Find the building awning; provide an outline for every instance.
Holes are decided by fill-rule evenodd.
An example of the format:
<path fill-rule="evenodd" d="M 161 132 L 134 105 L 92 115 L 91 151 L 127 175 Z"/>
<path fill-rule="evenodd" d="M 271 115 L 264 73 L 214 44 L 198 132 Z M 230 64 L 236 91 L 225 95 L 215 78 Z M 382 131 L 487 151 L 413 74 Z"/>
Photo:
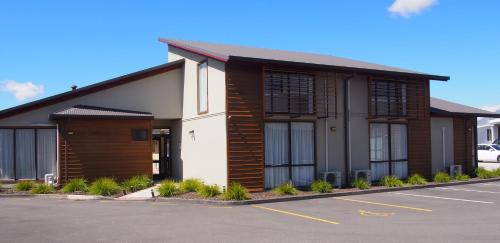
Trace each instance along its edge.
<path fill-rule="evenodd" d="M 50 119 L 56 120 L 62 118 L 83 118 L 106 119 L 153 119 L 152 113 L 146 112 L 126 110 L 110 108 L 99 107 L 83 105 L 76 105 L 50 114 Z"/>
<path fill-rule="evenodd" d="M 452 116 L 468 116 L 481 117 L 500 118 L 500 114 L 495 113 L 473 107 L 460 104 L 440 99 L 431 97 L 430 101 L 431 111 L 431 115 Z"/>

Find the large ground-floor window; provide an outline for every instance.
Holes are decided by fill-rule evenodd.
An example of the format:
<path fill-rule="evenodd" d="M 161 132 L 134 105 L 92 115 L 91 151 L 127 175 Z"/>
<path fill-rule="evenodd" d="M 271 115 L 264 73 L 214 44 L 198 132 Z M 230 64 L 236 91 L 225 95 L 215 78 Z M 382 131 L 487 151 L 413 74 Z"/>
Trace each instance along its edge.
<path fill-rule="evenodd" d="M 265 186 L 267 189 L 276 187 L 284 183 L 291 181 L 296 186 L 308 186 L 314 179 L 315 164 L 314 125 L 312 122 L 269 122 L 265 124 Z"/>
<path fill-rule="evenodd" d="M 52 128 L 0 128 L 0 180 L 23 179 L 44 179 L 45 174 L 56 174 L 56 163 L 57 157 L 56 146 L 56 129 Z"/>
<path fill-rule="evenodd" d="M 408 175 L 408 160 L 407 137 L 407 128 L 406 124 L 371 123 L 370 126 L 370 162 L 373 181 L 377 181 L 388 175 L 393 175 L 399 178 L 406 178 Z"/>

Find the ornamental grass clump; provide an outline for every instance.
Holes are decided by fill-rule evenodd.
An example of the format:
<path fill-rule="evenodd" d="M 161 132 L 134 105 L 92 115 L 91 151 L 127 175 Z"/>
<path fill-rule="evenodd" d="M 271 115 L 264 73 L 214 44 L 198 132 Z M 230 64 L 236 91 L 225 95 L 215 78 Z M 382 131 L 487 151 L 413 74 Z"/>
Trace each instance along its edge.
<path fill-rule="evenodd" d="M 159 187 L 158 188 L 159 195 L 162 197 L 171 197 L 176 195 L 180 193 L 180 190 L 174 180 L 166 180 L 162 182 L 161 182 Z"/>
<path fill-rule="evenodd" d="M 76 178 L 68 181 L 62 189 L 62 192 L 66 193 L 81 192 L 86 192 L 88 191 L 88 187 L 87 182 L 84 178 Z"/>
<path fill-rule="evenodd" d="M 298 190 L 290 183 L 284 183 L 277 187 L 273 190 L 274 193 L 280 196 L 289 195 L 296 195 L 298 194 Z"/>
<path fill-rule="evenodd" d="M 310 189 L 313 191 L 320 193 L 326 193 L 331 192 L 333 187 L 332 186 L 329 182 L 322 180 L 316 180 L 310 185 Z"/>
<path fill-rule="evenodd" d="M 464 174 L 457 174 L 454 179 L 458 181 L 468 181 L 470 178 L 468 175 Z"/>
<path fill-rule="evenodd" d="M 247 189 L 239 183 L 233 182 L 228 188 L 222 195 L 223 199 L 226 200 L 246 200 L 250 199 L 250 195 Z"/>
<path fill-rule="evenodd" d="M 402 187 L 404 184 L 400 179 L 395 176 L 391 175 L 392 176 L 387 176 L 383 177 L 379 182 L 380 187 L 381 186 L 390 187 Z"/>
<path fill-rule="evenodd" d="M 32 189 L 36 184 L 35 182 L 31 181 L 18 181 L 14 186 L 13 190 L 17 192 L 24 191 L 28 191 Z"/>
<path fill-rule="evenodd" d="M 496 175 L 497 174 L 493 171 L 488 170 L 482 167 L 480 167 L 476 169 L 476 176 L 481 179 L 485 179 L 494 178 Z"/>
<path fill-rule="evenodd" d="M 445 172 L 439 172 L 435 174 L 433 180 L 435 181 L 433 182 L 440 183 L 447 183 L 451 181 L 451 177 Z"/>
<path fill-rule="evenodd" d="M 116 181 L 110 178 L 104 177 L 103 177 L 94 181 L 91 185 L 89 189 L 90 194 L 94 195 L 109 196 L 115 195 L 121 191 L 121 188 Z"/>
<path fill-rule="evenodd" d="M 425 185 L 427 184 L 427 180 L 425 178 L 418 174 L 413 174 L 407 179 L 407 183 L 411 185 Z"/>
<path fill-rule="evenodd" d="M 122 184 L 122 187 L 126 192 L 131 193 L 129 192 L 134 192 L 145 189 L 149 187 L 153 184 L 153 182 L 149 176 L 145 175 L 136 175 L 129 179 L 124 181 Z"/>
<path fill-rule="evenodd" d="M 215 185 L 202 185 L 197 192 L 198 195 L 205 198 L 210 198 L 218 196 L 221 192 L 219 186 Z"/>
<path fill-rule="evenodd" d="M 55 188 L 51 185 L 46 185 L 48 184 L 40 183 L 42 184 L 37 184 L 32 187 L 30 191 L 33 194 L 46 194 L 53 193 L 55 192 Z"/>
<path fill-rule="evenodd" d="M 180 189 L 184 192 L 196 192 L 204 185 L 201 179 L 191 178 L 185 180 L 180 183 Z"/>
<path fill-rule="evenodd" d="M 370 184 L 365 180 L 367 179 L 359 178 L 355 180 L 352 184 L 353 187 L 363 190 L 368 189 L 370 188 Z"/>

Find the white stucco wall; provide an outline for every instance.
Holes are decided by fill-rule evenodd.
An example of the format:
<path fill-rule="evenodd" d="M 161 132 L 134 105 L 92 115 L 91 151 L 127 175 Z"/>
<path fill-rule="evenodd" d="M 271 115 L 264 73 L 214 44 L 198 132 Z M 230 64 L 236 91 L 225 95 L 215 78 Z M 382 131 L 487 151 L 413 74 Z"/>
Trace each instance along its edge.
<path fill-rule="evenodd" d="M 434 174 L 440 171 L 446 170 L 446 168 L 454 163 L 454 153 L 453 146 L 454 148 L 453 127 L 453 118 L 449 118 L 431 117 L 431 128 L 432 168 L 432 173 Z M 446 165 L 444 165 L 443 160 L 443 127 L 445 130 L 445 161 Z"/>
<path fill-rule="evenodd" d="M 0 126 L 25 126 L 35 124 L 47 124 L 52 122 L 48 120 L 48 116 L 53 112 L 76 105 L 89 105 L 110 108 L 140 111 L 153 113 L 155 119 L 178 119 L 182 117 L 182 69 L 171 70 L 171 71 L 104 90 L 48 106 L 9 117 L 0 120 Z"/>
<path fill-rule="evenodd" d="M 212 59 L 208 59 L 208 113 L 199 115 L 197 109 L 197 73 L 198 63 L 207 58 L 173 47 L 169 47 L 168 58 L 169 62 L 175 61 L 181 59 L 185 59 L 184 79 L 183 90 L 184 88 L 183 113 L 181 129 L 181 145 L 180 157 L 174 160 L 174 167 L 182 163 L 182 178 L 200 178 L 206 183 L 227 186 L 227 142 L 226 137 L 225 74 L 225 64 L 219 61 Z"/>

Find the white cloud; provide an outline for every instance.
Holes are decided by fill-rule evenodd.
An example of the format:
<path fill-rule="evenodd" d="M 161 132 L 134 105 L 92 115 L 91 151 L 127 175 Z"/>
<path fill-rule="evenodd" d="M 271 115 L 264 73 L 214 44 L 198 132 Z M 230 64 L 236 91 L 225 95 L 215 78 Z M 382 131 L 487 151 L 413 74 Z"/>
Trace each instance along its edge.
<path fill-rule="evenodd" d="M 0 86 L 0 90 L 6 92 L 12 93 L 18 101 L 25 101 L 25 100 L 33 98 L 43 93 L 44 91 L 44 86 L 42 85 L 37 85 L 30 82 L 21 83 L 14 80 L 8 80 L 3 82 Z"/>
<path fill-rule="evenodd" d="M 495 112 L 500 113 L 500 105 L 492 105 L 494 106 L 489 106 L 483 107 L 480 109 L 486 110 L 491 112 Z"/>
<path fill-rule="evenodd" d="M 410 17 L 411 15 L 418 14 L 425 9 L 430 7 L 437 3 L 439 1 L 437 0 L 395 0 L 395 2 L 390 6 L 388 10 L 392 13 L 397 14 L 404 17 Z"/>

